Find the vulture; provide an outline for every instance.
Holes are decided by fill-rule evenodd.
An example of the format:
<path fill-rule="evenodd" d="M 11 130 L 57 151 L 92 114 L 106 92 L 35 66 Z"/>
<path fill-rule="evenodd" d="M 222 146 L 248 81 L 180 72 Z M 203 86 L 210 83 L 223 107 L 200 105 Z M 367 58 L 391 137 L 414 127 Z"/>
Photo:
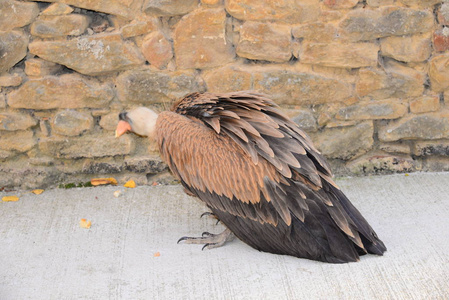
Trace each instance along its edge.
<path fill-rule="evenodd" d="M 250 91 L 227 93 L 192 93 L 177 101 L 170 110 L 157 113 L 143 106 L 120 114 L 116 132 L 117 137 L 129 131 L 141 136 L 146 136 L 156 141 L 162 158 L 168 165 L 173 174 L 178 178 L 188 194 L 199 198 L 211 210 L 210 214 L 225 225 L 226 229 L 222 234 L 203 233 L 202 237 L 182 237 L 179 241 L 196 244 L 204 244 L 203 249 L 218 247 L 235 236 L 257 250 L 267 252 L 332 263 L 358 262 L 360 256 L 368 253 L 381 255 L 386 251 L 386 247 L 362 215 L 353 205 L 332 179 L 333 175 L 326 160 L 314 146 L 308 135 L 278 109 L 277 105 L 265 95 Z"/>

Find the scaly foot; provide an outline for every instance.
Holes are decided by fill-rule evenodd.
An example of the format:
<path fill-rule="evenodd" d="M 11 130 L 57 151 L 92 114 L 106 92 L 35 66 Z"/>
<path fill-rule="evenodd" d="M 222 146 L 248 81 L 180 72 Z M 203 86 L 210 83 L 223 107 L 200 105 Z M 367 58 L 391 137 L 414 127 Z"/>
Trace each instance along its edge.
<path fill-rule="evenodd" d="M 234 239 L 234 235 L 229 229 L 225 229 L 222 233 L 218 234 L 214 234 L 207 232 L 203 232 L 202 237 L 186 237 L 186 236 L 179 239 L 177 243 L 183 241 L 188 244 L 204 244 L 202 250 L 207 249 L 211 249 L 220 247 L 224 245 L 225 243 Z"/>

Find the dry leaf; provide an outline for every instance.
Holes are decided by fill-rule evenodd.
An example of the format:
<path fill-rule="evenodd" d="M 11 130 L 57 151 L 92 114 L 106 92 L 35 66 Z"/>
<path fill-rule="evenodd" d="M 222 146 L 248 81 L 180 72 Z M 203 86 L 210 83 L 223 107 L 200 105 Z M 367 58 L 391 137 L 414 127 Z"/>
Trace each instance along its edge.
<path fill-rule="evenodd" d="M 91 221 L 87 221 L 86 219 L 81 219 L 80 222 L 80 227 L 88 229 L 91 227 Z"/>
<path fill-rule="evenodd" d="M 36 190 L 32 190 L 31 193 L 38 195 L 42 194 L 44 191 L 43 189 L 34 189 Z"/>
<path fill-rule="evenodd" d="M 155 252 L 153 256 L 156 257 L 160 257 L 160 252 L 156 252 L 156 254 Z"/>
<path fill-rule="evenodd" d="M 118 190 L 113 193 L 114 197 L 118 198 L 119 197 L 122 195 L 122 191 Z"/>
<path fill-rule="evenodd" d="M 131 188 L 135 188 L 136 186 L 136 182 L 135 184 L 134 180 L 131 180 L 127 181 L 124 185 L 124 187 Z"/>
<path fill-rule="evenodd" d="M 19 200 L 19 197 L 17 196 L 4 196 L 2 199 L 2 201 L 7 202 L 14 202 Z"/>
<path fill-rule="evenodd" d="M 104 185 L 110 184 L 115 185 L 117 185 L 117 180 L 113 178 L 93 178 L 95 179 L 91 179 L 91 183 L 93 186 Z"/>

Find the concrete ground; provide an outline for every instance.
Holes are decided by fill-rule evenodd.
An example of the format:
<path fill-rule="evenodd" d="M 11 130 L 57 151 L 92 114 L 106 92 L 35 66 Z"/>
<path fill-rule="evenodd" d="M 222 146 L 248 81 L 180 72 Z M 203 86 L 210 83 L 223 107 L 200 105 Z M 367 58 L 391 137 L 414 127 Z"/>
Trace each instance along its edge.
<path fill-rule="evenodd" d="M 119 187 L 104 187 L 48 190 L 39 195 L 22 192 L 19 202 L 0 202 L 0 300 L 29 299 L 297 299 L 449 299 L 449 173 L 422 173 L 418 174 L 339 179 L 338 183 L 371 224 L 389 249 L 383 257 L 365 256 L 357 263 L 334 265 L 302 259 L 259 252 L 237 240 L 217 249 L 201 251 L 201 245 L 175 244 L 184 235 L 196 236 L 205 231 L 220 232 L 222 227 L 209 218 L 199 218 L 205 207 L 182 192 L 181 186 L 138 187 L 134 189 Z M 79 223 L 81 217 L 93 221 L 90 229 L 80 228 Z M 117 189 L 125 192 L 118 199 L 112 195 Z"/>

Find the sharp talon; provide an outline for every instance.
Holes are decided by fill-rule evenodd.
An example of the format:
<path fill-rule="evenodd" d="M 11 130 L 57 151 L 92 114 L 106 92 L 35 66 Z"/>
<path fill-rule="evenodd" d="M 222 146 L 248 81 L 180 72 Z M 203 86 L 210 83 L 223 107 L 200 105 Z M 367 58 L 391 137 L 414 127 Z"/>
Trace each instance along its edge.
<path fill-rule="evenodd" d="M 202 251 L 208 247 L 208 246 L 212 244 L 208 243 L 206 244 L 202 247 Z"/>
<path fill-rule="evenodd" d="M 177 241 L 177 245 L 178 244 L 182 241 L 186 240 L 188 237 L 186 236 L 182 237 Z"/>
<path fill-rule="evenodd" d="M 200 218 L 202 218 L 204 216 L 209 216 L 213 214 L 210 212 L 205 212 L 201 214 Z"/>
<path fill-rule="evenodd" d="M 217 220 L 216 224 L 217 226 L 220 222 L 220 220 Z"/>

